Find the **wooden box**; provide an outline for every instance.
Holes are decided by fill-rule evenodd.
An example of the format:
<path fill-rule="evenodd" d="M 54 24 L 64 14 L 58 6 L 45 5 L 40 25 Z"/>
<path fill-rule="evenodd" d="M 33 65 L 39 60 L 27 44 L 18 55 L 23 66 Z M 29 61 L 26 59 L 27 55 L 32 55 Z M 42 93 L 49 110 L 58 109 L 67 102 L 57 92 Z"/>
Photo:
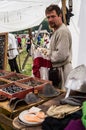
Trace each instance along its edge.
<path fill-rule="evenodd" d="M 48 83 L 52 84 L 52 82 L 47 80 L 43 80 L 38 78 L 33 77 L 29 77 L 29 78 L 22 79 L 17 81 L 18 83 L 23 84 L 27 87 L 31 86 L 32 88 L 33 86 L 34 90 L 39 90 L 37 91 L 41 90 L 42 90 L 42 89 L 46 83 Z"/>
<path fill-rule="evenodd" d="M 14 72 L 13 72 L 9 74 L 10 75 L 4 76 L 4 78 L 9 80 L 12 81 L 17 81 L 28 77 L 30 76 L 26 76 L 26 75 Z"/>
<path fill-rule="evenodd" d="M 9 84 L 13 81 L 11 81 L 3 78 L 0 78 L 0 88 L 4 87 L 4 85 Z"/>
<path fill-rule="evenodd" d="M 12 83 L 7 84 L 1 87 L 0 88 L 0 94 L 3 95 L 4 95 L 9 98 L 14 98 L 15 97 L 20 98 L 24 98 L 26 94 L 33 91 L 33 87 L 27 87 L 21 84 L 20 86 L 20 84 L 16 82 L 12 82 Z"/>
<path fill-rule="evenodd" d="M 3 70 L 0 70 L 0 78 L 6 76 L 10 74 L 11 72 Z"/>

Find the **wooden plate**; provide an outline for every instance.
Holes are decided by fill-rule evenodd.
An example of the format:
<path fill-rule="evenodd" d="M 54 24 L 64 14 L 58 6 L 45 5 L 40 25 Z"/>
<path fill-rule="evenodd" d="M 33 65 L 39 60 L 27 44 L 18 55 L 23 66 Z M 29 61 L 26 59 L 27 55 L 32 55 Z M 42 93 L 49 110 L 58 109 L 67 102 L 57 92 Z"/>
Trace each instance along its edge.
<path fill-rule="evenodd" d="M 28 115 L 33 116 L 35 114 L 31 114 L 30 115 L 29 110 L 25 110 L 21 112 L 18 117 L 21 124 L 28 126 L 33 126 L 40 125 L 44 120 L 45 119 L 41 119 L 40 122 L 30 122 L 26 120 L 25 120 L 24 116 L 26 115 L 30 116 Z"/>

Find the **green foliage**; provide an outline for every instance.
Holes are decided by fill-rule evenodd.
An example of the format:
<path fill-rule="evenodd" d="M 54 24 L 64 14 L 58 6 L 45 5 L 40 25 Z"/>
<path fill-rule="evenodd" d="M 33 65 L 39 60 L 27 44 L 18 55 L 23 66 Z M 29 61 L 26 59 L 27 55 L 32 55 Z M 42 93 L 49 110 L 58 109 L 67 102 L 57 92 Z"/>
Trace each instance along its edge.
<path fill-rule="evenodd" d="M 45 18 L 41 24 L 42 24 L 42 29 L 40 30 L 47 30 L 49 33 L 50 31 L 47 20 Z M 39 26 L 35 26 L 37 27 L 33 27 L 32 30 L 33 31 L 38 30 Z"/>
<path fill-rule="evenodd" d="M 28 59 L 24 68 L 24 70 L 21 70 L 21 74 L 22 72 L 23 74 L 31 76 L 32 72 L 32 58 L 31 55 Z M 23 63 L 27 55 L 27 53 L 25 49 L 21 54 L 20 52 L 20 63 L 21 67 L 19 68 L 22 68 Z M 17 56 L 17 60 L 19 64 L 18 58 Z"/>
<path fill-rule="evenodd" d="M 49 33 L 50 31 L 47 20 L 45 19 L 44 19 L 41 24 L 42 24 L 42 30 L 47 30 Z M 28 33 L 28 29 L 24 30 L 18 31 L 17 32 L 13 32 L 13 34 L 27 34 Z M 32 31 L 38 30 L 39 26 L 36 26 L 32 28 Z"/>

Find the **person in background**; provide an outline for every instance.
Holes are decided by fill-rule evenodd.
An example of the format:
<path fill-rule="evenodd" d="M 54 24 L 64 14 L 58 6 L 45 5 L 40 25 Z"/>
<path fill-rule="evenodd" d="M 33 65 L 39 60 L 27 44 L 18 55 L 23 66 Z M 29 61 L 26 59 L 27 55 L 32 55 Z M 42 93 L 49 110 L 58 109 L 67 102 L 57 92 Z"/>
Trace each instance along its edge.
<path fill-rule="evenodd" d="M 50 44 L 49 52 L 51 63 L 52 61 L 52 68 L 56 69 L 56 72 L 58 69 L 61 75 L 61 79 L 59 83 L 60 87 L 60 88 L 64 87 L 64 84 L 66 80 L 68 75 L 72 69 L 72 42 L 71 34 L 66 25 L 63 23 L 62 18 L 62 12 L 58 5 L 57 5 L 51 4 L 53 5 L 48 6 L 45 11 L 45 12 L 49 25 L 53 31 L 53 33 L 51 37 Z M 55 74 L 54 77 L 55 78 L 57 79 L 59 76 L 58 74 L 58 77 L 55 77 Z M 58 83 L 58 80 L 57 81 Z"/>
<path fill-rule="evenodd" d="M 26 51 L 30 53 L 31 45 L 31 41 L 29 35 L 26 41 Z"/>
<path fill-rule="evenodd" d="M 40 34 L 37 38 L 37 44 L 40 45 L 41 43 L 41 38 Z"/>
<path fill-rule="evenodd" d="M 22 45 L 20 36 L 18 34 L 17 37 L 18 45 L 19 49 L 22 49 Z"/>
<path fill-rule="evenodd" d="M 16 59 L 18 54 L 17 45 L 15 37 L 13 34 L 9 33 L 8 36 L 8 52 L 7 57 L 8 55 L 8 61 L 11 71 L 17 71 L 15 72 L 20 73 Z"/>
<path fill-rule="evenodd" d="M 18 42 L 17 35 L 15 35 L 16 43 L 18 48 Z"/>

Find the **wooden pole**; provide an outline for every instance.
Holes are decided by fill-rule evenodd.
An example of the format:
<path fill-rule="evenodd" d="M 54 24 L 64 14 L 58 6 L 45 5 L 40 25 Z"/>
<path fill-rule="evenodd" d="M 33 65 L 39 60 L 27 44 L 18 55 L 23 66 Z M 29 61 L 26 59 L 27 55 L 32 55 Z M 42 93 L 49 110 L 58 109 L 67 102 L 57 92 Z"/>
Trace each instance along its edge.
<path fill-rule="evenodd" d="M 62 6 L 63 18 L 64 24 L 67 24 L 66 19 L 66 0 L 61 0 L 62 2 Z"/>
<path fill-rule="evenodd" d="M 22 66 L 22 70 L 24 70 L 24 68 L 28 59 L 30 55 L 30 52 L 28 52 L 25 58 Z M 31 27 L 29 30 L 28 28 L 28 33 L 30 40 L 31 43 L 32 41 L 32 32 Z"/>
<path fill-rule="evenodd" d="M 21 64 L 20 53 L 19 48 L 17 48 L 19 54 L 18 55 L 18 56 L 19 68 L 21 72 Z"/>

